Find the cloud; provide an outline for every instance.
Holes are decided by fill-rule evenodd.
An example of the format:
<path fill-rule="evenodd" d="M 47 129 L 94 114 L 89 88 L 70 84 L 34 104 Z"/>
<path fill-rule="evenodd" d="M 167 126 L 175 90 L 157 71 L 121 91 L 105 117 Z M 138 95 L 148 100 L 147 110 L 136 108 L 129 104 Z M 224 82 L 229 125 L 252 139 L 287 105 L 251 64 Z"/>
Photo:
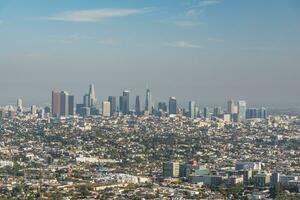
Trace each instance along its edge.
<path fill-rule="evenodd" d="M 2 25 L 4 23 L 3 20 L 0 19 L 0 25 Z"/>
<path fill-rule="evenodd" d="M 188 28 L 195 27 L 205 24 L 205 23 L 199 21 L 193 20 L 183 20 L 177 19 L 179 20 L 168 21 L 164 21 L 165 23 L 169 23 L 175 25 L 179 27 L 184 27 Z"/>
<path fill-rule="evenodd" d="M 149 10 L 149 9 L 144 8 L 140 9 L 132 9 L 112 8 L 104 8 L 100 9 L 83 10 L 71 11 L 66 11 L 52 16 L 39 18 L 37 19 L 44 20 L 62 21 L 75 22 L 94 22 L 102 20 L 108 18 L 119 17 L 123 17 L 143 13 Z"/>
<path fill-rule="evenodd" d="M 180 48 L 191 48 L 196 49 L 203 48 L 203 46 L 189 42 L 185 41 L 176 41 L 174 42 L 169 44 L 169 46 Z"/>
<path fill-rule="evenodd" d="M 205 5 L 207 5 L 218 4 L 222 2 L 218 0 L 204 0 L 201 2 Z"/>

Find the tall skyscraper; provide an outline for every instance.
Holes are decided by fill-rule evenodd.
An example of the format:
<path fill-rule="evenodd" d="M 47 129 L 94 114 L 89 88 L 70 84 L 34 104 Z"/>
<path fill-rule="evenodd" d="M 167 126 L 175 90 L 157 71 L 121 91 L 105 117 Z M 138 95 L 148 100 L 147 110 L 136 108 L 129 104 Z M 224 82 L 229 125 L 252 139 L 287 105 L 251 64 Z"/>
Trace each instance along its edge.
<path fill-rule="evenodd" d="M 175 97 L 170 97 L 169 100 L 169 114 L 177 114 L 177 101 Z"/>
<path fill-rule="evenodd" d="M 237 114 L 238 112 L 238 107 L 235 102 L 234 100 L 229 100 L 227 103 L 227 110 L 229 114 Z"/>
<path fill-rule="evenodd" d="M 108 101 L 103 101 L 102 104 L 102 115 L 105 117 L 109 117 L 111 113 L 110 110 L 110 102 Z"/>
<path fill-rule="evenodd" d="M 246 120 L 246 109 L 247 111 L 246 101 L 244 101 L 240 100 L 239 102 L 238 100 L 238 122 L 242 122 Z"/>
<path fill-rule="evenodd" d="M 152 112 L 152 108 L 151 95 L 151 93 L 149 87 L 146 91 L 145 102 L 145 111 L 147 111 L 151 113 Z"/>
<path fill-rule="evenodd" d="M 60 92 L 52 91 L 52 116 L 55 117 L 59 117 L 61 112 L 61 103 Z"/>
<path fill-rule="evenodd" d="M 31 115 L 36 115 L 37 113 L 37 107 L 34 105 L 32 105 L 31 108 Z"/>
<path fill-rule="evenodd" d="M 139 115 L 137 116 L 141 115 L 141 109 L 140 100 L 139 96 L 136 96 L 135 107 L 135 111 L 136 115 Z"/>
<path fill-rule="evenodd" d="M 60 101 L 61 105 L 60 114 L 62 116 L 67 116 L 69 113 L 69 98 L 68 100 L 69 95 L 66 91 L 62 91 L 60 95 Z"/>
<path fill-rule="evenodd" d="M 189 104 L 189 117 L 194 118 L 196 117 L 195 113 L 196 109 L 196 105 L 194 101 L 190 101 Z"/>
<path fill-rule="evenodd" d="M 84 107 L 90 107 L 91 106 L 90 99 L 90 95 L 89 94 L 85 94 L 83 97 L 83 103 Z"/>
<path fill-rule="evenodd" d="M 110 114 L 112 117 L 115 113 L 117 108 L 116 109 L 117 105 L 116 98 L 115 96 L 110 96 L 109 95 L 108 100 L 110 103 Z"/>
<path fill-rule="evenodd" d="M 214 117 L 219 117 L 220 116 L 222 111 L 221 107 L 215 107 L 213 113 Z"/>
<path fill-rule="evenodd" d="M 203 111 L 204 118 L 209 119 L 211 118 L 211 115 L 208 107 L 205 107 Z"/>
<path fill-rule="evenodd" d="M 130 91 L 126 90 L 124 91 L 123 91 L 122 106 L 122 110 L 120 110 L 124 113 L 122 114 L 129 114 L 130 108 L 129 104 L 130 96 Z M 121 106 L 121 103 L 120 104 Z"/>
<path fill-rule="evenodd" d="M 74 102 L 74 96 L 73 95 L 69 95 L 68 98 L 68 115 L 74 115 L 74 105 L 75 107 Z"/>
<path fill-rule="evenodd" d="M 95 89 L 93 84 L 90 84 L 89 89 L 89 106 L 92 107 L 96 107 L 97 101 L 96 96 Z"/>
<path fill-rule="evenodd" d="M 23 111 L 22 99 L 18 98 L 17 101 L 17 112 L 22 113 Z"/>

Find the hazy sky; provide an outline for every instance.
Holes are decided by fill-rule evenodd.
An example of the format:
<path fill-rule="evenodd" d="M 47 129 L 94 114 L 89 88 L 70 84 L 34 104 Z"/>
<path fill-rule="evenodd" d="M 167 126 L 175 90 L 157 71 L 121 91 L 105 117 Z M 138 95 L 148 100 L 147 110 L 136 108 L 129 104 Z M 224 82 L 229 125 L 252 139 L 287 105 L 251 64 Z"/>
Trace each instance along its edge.
<path fill-rule="evenodd" d="M 251 104 L 300 106 L 300 0 L 294 0 L 134 0 L 22 0 L 0 0 L 0 104 L 14 104 L 17 97 L 22 97 L 25 104 L 50 104 L 51 89 L 66 90 L 74 94 L 77 102 L 82 101 L 82 95 L 87 92 L 89 83 L 94 83 L 98 100 L 106 99 L 108 95 L 120 95 L 123 89 L 132 90 L 132 96 L 138 94 L 144 97 L 147 84 L 151 88 L 154 101 L 167 100 L 169 96 L 176 96 L 180 102 L 195 100 L 203 106 L 216 103 L 221 104 L 229 98 L 245 99 Z"/>

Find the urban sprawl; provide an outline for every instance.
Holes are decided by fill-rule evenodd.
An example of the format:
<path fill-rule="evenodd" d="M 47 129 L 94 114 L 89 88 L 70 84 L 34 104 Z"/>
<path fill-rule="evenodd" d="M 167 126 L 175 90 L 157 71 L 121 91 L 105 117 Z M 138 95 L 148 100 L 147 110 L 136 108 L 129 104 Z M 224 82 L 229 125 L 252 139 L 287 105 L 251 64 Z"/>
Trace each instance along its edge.
<path fill-rule="evenodd" d="M 75 105 L 74 96 L 65 91 L 60 92 L 52 91 L 52 105 L 43 108 L 33 105 L 29 108 L 23 108 L 22 99 L 17 99 L 17 106 L 4 106 L 0 108 L 0 199 L 145 199 L 264 199 L 300 199 L 300 117 L 289 115 L 268 115 L 266 107 L 248 108 L 245 100 L 228 100 L 226 108 L 219 107 L 199 109 L 194 101 L 190 101 L 187 110 L 179 107 L 176 97 L 170 97 L 168 103 L 160 102 L 154 106 L 151 96 L 151 91 L 147 88 L 143 107 L 139 96 L 135 97 L 133 109 L 130 105 L 130 92 L 125 90 L 121 97 L 111 96 L 99 106 L 93 84 L 81 102 Z"/>

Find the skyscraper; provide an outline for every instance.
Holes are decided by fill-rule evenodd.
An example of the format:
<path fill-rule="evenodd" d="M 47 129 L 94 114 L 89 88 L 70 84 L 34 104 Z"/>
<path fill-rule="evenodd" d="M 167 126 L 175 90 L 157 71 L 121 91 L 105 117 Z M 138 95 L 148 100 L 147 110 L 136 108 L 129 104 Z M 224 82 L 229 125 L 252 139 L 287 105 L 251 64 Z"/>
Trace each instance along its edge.
<path fill-rule="evenodd" d="M 221 107 L 215 107 L 213 113 L 214 117 L 219 117 L 221 115 L 221 111 L 222 111 Z"/>
<path fill-rule="evenodd" d="M 92 107 L 96 107 L 97 101 L 95 91 L 94 85 L 92 84 L 90 84 L 89 87 L 89 106 Z"/>
<path fill-rule="evenodd" d="M 151 113 L 152 109 L 151 94 L 149 87 L 146 91 L 145 104 L 145 111 L 147 111 Z"/>
<path fill-rule="evenodd" d="M 110 103 L 110 115 L 113 116 L 115 114 L 117 105 L 116 98 L 115 96 L 110 96 L 109 95 L 108 100 Z"/>
<path fill-rule="evenodd" d="M 37 107 L 34 105 L 32 105 L 31 108 L 31 115 L 36 115 L 37 113 Z"/>
<path fill-rule="evenodd" d="M 139 96 L 136 96 L 135 107 L 135 111 L 136 115 L 139 115 L 137 116 L 141 115 L 141 111 L 140 100 Z"/>
<path fill-rule="evenodd" d="M 170 97 L 169 100 L 169 114 L 177 114 L 177 101 L 175 97 Z"/>
<path fill-rule="evenodd" d="M 162 111 L 167 112 L 167 104 L 164 102 L 159 102 L 158 105 L 158 111 Z"/>
<path fill-rule="evenodd" d="M 229 114 L 237 114 L 238 112 L 238 107 L 235 102 L 234 100 L 229 100 L 227 103 L 227 110 Z"/>
<path fill-rule="evenodd" d="M 68 98 L 68 115 L 74 115 L 74 105 L 75 107 L 74 102 L 74 96 L 73 95 L 69 95 Z"/>
<path fill-rule="evenodd" d="M 102 115 L 105 117 L 109 117 L 111 112 L 110 111 L 110 102 L 108 101 L 103 101 L 102 104 Z"/>
<path fill-rule="evenodd" d="M 68 100 L 69 95 L 66 91 L 62 91 L 60 94 L 60 106 L 61 104 L 60 115 L 63 116 L 67 116 L 69 113 L 69 100 L 68 102 L 69 98 Z"/>
<path fill-rule="evenodd" d="M 129 114 L 130 106 L 129 108 L 130 103 L 129 105 L 130 95 L 130 91 L 126 90 L 124 91 L 123 91 L 122 106 L 122 111 L 120 107 L 120 109 L 123 113 L 124 114 Z M 120 104 L 121 106 L 121 101 Z"/>
<path fill-rule="evenodd" d="M 83 97 L 83 103 L 84 107 L 90 107 L 91 106 L 90 99 L 90 95 L 89 94 L 85 94 Z"/>
<path fill-rule="evenodd" d="M 60 93 L 55 91 L 52 91 L 52 116 L 55 117 L 59 117 L 61 112 L 61 105 L 60 101 L 61 103 Z"/>
<path fill-rule="evenodd" d="M 17 101 L 17 112 L 21 113 L 22 111 L 23 113 L 22 99 L 18 98 Z"/>
<path fill-rule="evenodd" d="M 203 111 L 204 118 L 209 119 L 211 118 L 211 115 L 208 107 L 205 107 Z"/>
<path fill-rule="evenodd" d="M 246 120 L 246 112 L 247 108 L 246 105 L 246 101 L 244 101 L 240 100 L 239 102 L 238 100 L 238 122 L 242 122 Z"/>
<path fill-rule="evenodd" d="M 190 101 L 189 104 L 189 117 L 194 118 L 196 117 L 195 112 L 196 106 L 194 101 Z"/>

